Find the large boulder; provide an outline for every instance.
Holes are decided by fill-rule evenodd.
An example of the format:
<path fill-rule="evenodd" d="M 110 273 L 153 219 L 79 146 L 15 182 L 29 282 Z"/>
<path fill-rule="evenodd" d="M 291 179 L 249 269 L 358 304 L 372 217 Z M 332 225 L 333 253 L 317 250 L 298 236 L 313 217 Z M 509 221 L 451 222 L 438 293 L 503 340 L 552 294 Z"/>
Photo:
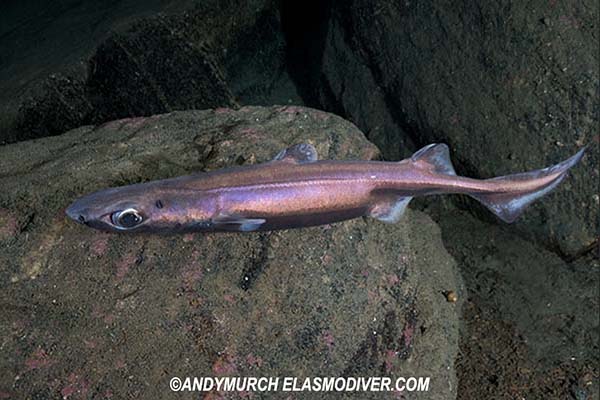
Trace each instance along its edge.
<path fill-rule="evenodd" d="M 225 2 L 216 0 L 197 2 L 186 1 L 142 2 L 127 0 L 120 7 L 106 6 L 89 1 L 49 5 L 44 11 L 31 16 L 30 4 L 14 2 L 7 10 L 11 23 L 0 38 L 0 144 L 59 134 L 82 125 L 100 123 L 123 117 L 146 116 L 178 110 L 236 106 L 237 102 L 229 86 L 244 100 L 267 99 L 271 91 L 277 92 L 277 103 L 288 102 L 289 94 L 298 101 L 283 69 L 284 55 L 284 41 L 280 33 L 276 4 L 272 0 L 234 1 Z M 28 52 L 16 51 L 15 43 L 27 48 Z M 30 24 L 40 27 L 32 34 Z"/>
<path fill-rule="evenodd" d="M 58 136 L 0 147 L 0 294 L 2 347 L 0 393 L 3 397 L 52 398 L 127 397 L 150 398 L 183 398 L 169 389 L 170 377 L 213 376 L 416 376 L 431 377 L 429 391 L 410 394 L 412 398 L 455 399 L 456 381 L 453 363 L 457 352 L 459 312 L 464 289 L 455 264 L 442 245 L 439 229 L 425 214 L 409 210 L 400 224 L 388 225 L 366 218 L 306 229 L 249 234 L 127 235 L 101 233 L 67 220 L 63 209 L 78 196 L 97 189 L 235 165 L 267 161 L 282 148 L 297 142 L 311 142 L 325 159 L 372 159 L 379 154 L 355 126 L 331 114 L 298 107 L 246 108 L 235 111 L 228 109 L 183 112 L 115 121 L 99 126 L 86 126 Z M 456 291 L 459 302 L 447 302 L 444 291 Z M 381 398 L 382 393 L 370 392 L 360 398 Z M 227 398 L 247 397 L 248 393 L 226 394 Z M 400 393 L 385 393 L 386 398 L 399 398 Z M 264 393 L 265 397 L 281 397 L 281 393 Z"/>
<path fill-rule="evenodd" d="M 591 147 L 581 165 L 574 169 L 570 177 L 554 194 L 537 204 L 517 222 L 516 229 L 538 242 L 543 242 L 562 255 L 574 257 L 588 250 L 597 240 L 599 164 L 598 105 L 600 85 L 598 73 L 598 2 L 567 1 L 497 2 L 474 3 L 466 1 L 348 1 L 314 2 L 323 11 L 311 10 L 314 15 L 322 15 L 322 26 L 299 24 L 287 25 L 291 57 L 313 61 L 313 66 L 301 65 L 294 74 L 297 80 L 312 86 L 311 104 L 339 113 L 357 124 L 383 151 L 386 158 L 399 158 L 411 151 L 410 142 L 420 145 L 441 141 L 449 144 L 459 173 L 483 178 L 548 166 L 568 157 L 585 144 Z M 284 12 L 291 20 L 301 7 L 290 4 Z M 470 201 L 469 208 L 481 209 Z"/>
<path fill-rule="evenodd" d="M 188 10 L 194 5 L 192 1 L 149 1 L 125 0 L 118 5 L 86 1 L 72 1 L 46 3 L 14 2 L 4 4 L 0 29 L 0 143 L 17 141 L 35 137 L 59 134 L 79 126 L 92 110 L 85 91 L 85 81 L 87 73 L 87 59 L 112 30 L 123 31 L 135 20 L 161 12 L 171 14 Z"/>

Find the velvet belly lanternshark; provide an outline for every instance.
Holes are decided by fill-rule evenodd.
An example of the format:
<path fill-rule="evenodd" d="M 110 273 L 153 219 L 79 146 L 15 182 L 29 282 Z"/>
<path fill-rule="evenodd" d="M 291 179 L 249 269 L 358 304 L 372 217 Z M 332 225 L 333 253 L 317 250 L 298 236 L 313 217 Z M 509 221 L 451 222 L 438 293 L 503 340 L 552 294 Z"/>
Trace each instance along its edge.
<path fill-rule="evenodd" d="M 565 161 L 545 169 L 481 180 L 457 176 L 450 161 L 448 147 L 443 144 L 432 144 L 418 151 L 410 158 L 398 162 L 317 160 L 315 148 L 309 144 L 299 144 L 282 151 L 270 162 L 102 190 L 85 196 L 74 202 L 66 211 L 70 218 L 93 228 L 110 231 L 127 232 L 258 231 L 314 226 L 364 216 L 369 216 L 388 223 L 398 222 L 409 202 L 415 196 L 454 193 L 466 194 L 478 200 L 505 222 L 512 222 L 534 201 L 554 189 L 565 177 L 568 170 L 582 158 L 584 149 Z"/>

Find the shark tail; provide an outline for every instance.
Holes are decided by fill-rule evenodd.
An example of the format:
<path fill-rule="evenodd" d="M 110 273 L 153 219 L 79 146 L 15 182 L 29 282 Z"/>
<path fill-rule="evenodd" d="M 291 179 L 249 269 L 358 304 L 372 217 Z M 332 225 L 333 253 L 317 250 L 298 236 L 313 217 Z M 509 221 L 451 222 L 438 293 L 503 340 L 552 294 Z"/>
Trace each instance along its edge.
<path fill-rule="evenodd" d="M 483 182 L 498 187 L 498 191 L 474 192 L 465 193 L 477 200 L 503 221 L 510 223 L 517 219 L 529 205 L 539 198 L 552 190 L 566 177 L 568 170 L 580 161 L 585 151 L 585 147 L 577 152 L 574 156 L 556 165 L 542 169 L 484 180 Z M 431 144 L 413 154 L 411 161 L 415 168 L 425 169 L 439 175 L 457 176 L 450 160 L 448 147 L 444 144 Z M 395 196 L 378 203 L 370 212 L 371 216 L 384 222 L 393 223 L 400 219 L 412 197 L 402 196 Z"/>
<path fill-rule="evenodd" d="M 566 177 L 568 170 L 580 161 L 584 154 L 585 148 L 583 148 L 570 158 L 556 165 L 542 169 L 528 172 L 503 176 L 486 180 L 486 181 L 495 183 L 540 180 L 540 185 L 530 190 L 514 192 L 508 191 L 485 193 L 472 193 L 468 195 L 477 200 L 484 205 L 499 218 L 505 222 L 510 223 L 516 220 L 530 204 L 539 198 L 553 190 Z"/>

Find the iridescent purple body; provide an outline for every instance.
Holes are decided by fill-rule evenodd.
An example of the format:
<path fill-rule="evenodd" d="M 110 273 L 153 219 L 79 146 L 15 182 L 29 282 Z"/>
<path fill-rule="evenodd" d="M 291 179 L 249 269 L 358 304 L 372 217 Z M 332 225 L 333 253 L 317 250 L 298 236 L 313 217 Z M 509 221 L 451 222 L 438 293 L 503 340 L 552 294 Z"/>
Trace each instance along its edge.
<path fill-rule="evenodd" d="M 511 222 L 532 202 L 558 185 L 570 167 L 577 163 L 583 154 L 583 149 L 570 159 L 546 169 L 485 180 L 479 180 L 456 176 L 445 145 L 431 145 L 422 149 L 410 158 L 399 162 L 355 161 L 317 161 L 316 153 L 312 145 L 300 144 L 284 150 L 271 162 L 103 190 L 83 197 L 72 204 L 67 210 L 69 217 L 91 227 L 108 231 L 131 232 L 248 231 L 260 231 L 304 227 L 331 223 L 362 216 L 370 216 L 385 222 L 395 222 L 399 220 L 411 198 L 415 196 L 451 193 L 464 193 L 476 198 L 504 221 Z"/>

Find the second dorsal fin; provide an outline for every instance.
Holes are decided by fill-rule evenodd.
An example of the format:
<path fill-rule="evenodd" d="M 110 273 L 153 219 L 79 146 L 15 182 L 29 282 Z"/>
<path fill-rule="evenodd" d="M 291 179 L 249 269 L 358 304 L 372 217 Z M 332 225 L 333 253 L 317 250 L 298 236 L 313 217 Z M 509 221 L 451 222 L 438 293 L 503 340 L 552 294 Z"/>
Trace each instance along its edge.
<path fill-rule="evenodd" d="M 411 161 L 419 167 L 430 168 L 437 173 L 447 175 L 456 175 L 456 173 L 450 159 L 448 146 L 445 144 L 431 144 L 419 150 L 411 156 Z"/>
<path fill-rule="evenodd" d="M 311 144 L 304 143 L 300 144 L 297 144 L 290 147 L 281 151 L 272 161 L 281 161 L 295 163 L 299 164 L 308 163 L 314 162 L 318 160 L 318 156 L 315 148 Z"/>

